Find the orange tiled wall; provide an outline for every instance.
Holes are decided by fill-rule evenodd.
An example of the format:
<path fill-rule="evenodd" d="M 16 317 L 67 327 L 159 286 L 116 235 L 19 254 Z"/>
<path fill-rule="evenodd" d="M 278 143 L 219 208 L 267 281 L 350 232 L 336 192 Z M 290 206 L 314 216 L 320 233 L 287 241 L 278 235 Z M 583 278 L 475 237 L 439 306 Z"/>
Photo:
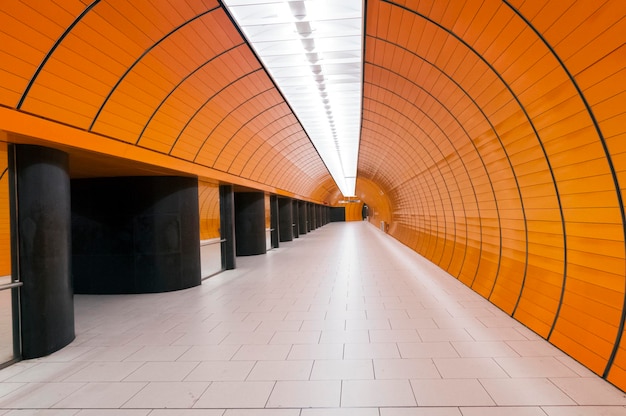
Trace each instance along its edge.
<path fill-rule="evenodd" d="M 359 158 L 359 175 L 384 189 L 393 208 L 389 232 L 594 371 L 626 390 L 626 340 L 622 333 L 625 316 L 625 216 L 623 191 L 626 181 L 626 2 L 542 1 L 368 1 L 362 141 Z M 360 188 L 363 200 L 377 200 L 373 189 Z"/>
<path fill-rule="evenodd" d="M 203 240 L 221 237 L 220 236 L 220 212 L 219 189 L 219 185 L 203 181 L 199 181 L 198 185 L 199 203 L 200 229 L 200 239 Z"/>

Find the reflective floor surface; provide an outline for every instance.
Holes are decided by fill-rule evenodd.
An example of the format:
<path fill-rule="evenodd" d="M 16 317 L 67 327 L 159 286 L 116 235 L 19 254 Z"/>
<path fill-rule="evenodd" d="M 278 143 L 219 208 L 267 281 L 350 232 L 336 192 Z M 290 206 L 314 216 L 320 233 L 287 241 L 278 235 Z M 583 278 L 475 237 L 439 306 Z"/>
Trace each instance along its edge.
<path fill-rule="evenodd" d="M 206 279 L 200 287 L 166 294 L 75 297 L 77 338 L 71 345 L 48 357 L 18 363 L 0 371 L 0 415 L 223 416 L 555 416 L 626 415 L 626 394 L 605 382 L 454 279 L 368 223 L 332 223 L 263 255 L 237 259 L 238 269 Z"/>

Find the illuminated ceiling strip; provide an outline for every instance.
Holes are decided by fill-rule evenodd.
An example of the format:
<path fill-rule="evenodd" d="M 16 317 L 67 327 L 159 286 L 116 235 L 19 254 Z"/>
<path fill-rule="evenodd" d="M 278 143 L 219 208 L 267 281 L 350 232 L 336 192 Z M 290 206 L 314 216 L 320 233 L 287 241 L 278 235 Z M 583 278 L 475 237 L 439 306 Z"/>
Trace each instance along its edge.
<path fill-rule="evenodd" d="M 223 0 L 228 9 L 267 70 L 297 116 L 330 172 L 342 193 L 346 197 L 355 195 L 356 175 L 361 123 L 362 85 L 363 0 L 305 0 L 295 1 L 273 0 Z"/>

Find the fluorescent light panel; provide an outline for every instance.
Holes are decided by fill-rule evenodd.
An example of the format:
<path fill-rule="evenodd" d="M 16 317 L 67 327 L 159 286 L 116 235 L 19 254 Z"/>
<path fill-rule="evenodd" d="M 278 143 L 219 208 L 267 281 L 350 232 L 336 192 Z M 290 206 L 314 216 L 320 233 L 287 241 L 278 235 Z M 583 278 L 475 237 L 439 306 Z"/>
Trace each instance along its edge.
<path fill-rule="evenodd" d="M 356 174 L 361 122 L 363 15 L 363 0 L 305 0 L 295 1 L 273 0 L 223 0 L 229 11 L 292 108 L 325 163 L 343 195 L 347 197 L 355 195 Z"/>

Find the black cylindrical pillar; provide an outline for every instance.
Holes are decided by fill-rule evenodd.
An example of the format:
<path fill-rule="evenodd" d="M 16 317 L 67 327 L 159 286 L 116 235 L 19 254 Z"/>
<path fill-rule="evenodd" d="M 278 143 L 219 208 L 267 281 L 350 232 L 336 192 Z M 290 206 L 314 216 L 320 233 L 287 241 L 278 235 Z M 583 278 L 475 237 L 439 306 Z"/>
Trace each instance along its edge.
<path fill-rule="evenodd" d="M 298 201 L 296 200 L 292 200 L 292 220 L 293 234 L 294 238 L 299 238 L 299 234 L 300 236 L 298 221 L 299 223 L 299 208 Z"/>
<path fill-rule="evenodd" d="M 71 210 L 70 183 L 68 171 L 69 159 L 67 153 L 54 149 L 29 145 L 12 145 L 10 152 L 11 195 L 13 273 L 23 284 L 20 295 L 22 358 L 31 359 L 47 355 L 60 349 L 70 343 L 75 337 L 73 295 L 71 276 Z"/>
<path fill-rule="evenodd" d="M 298 222 L 298 226 L 300 234 L 306 234 L 307 232 L 307 215 L 306 202 L 302 201 L 298 201 L 298 206 L 299 208 L 298 212 L 299 214 L 297 222 Z"/>
<path fill-rule="evenodd" d="M 309 214 L 310 230 L 315 230 L 317 227 L 316 221 L 316 217 L 315 204 L 311 203 L 309 205 Z"/>
<path fill-rule="evenodd" d="M 236 245 L 236 255 L 239 256 L 266 254 L 265 208 L 265 196 L 263 192 L 235 192 L 235 223 Z"/>
<path fill-rule="evenodd" d="M 270 195 L 270 215 L 271 237 L 271 244 L 272 248 L 279 248 L 279 212 L 278 197 L 275 195 Z"/>
<path fill-rule="evenodd" d="M 293 223 L 292 202 L 290 198 L 278 197 L 279 211 L 279 238 L 280 242 L 293 241 Z"/>

